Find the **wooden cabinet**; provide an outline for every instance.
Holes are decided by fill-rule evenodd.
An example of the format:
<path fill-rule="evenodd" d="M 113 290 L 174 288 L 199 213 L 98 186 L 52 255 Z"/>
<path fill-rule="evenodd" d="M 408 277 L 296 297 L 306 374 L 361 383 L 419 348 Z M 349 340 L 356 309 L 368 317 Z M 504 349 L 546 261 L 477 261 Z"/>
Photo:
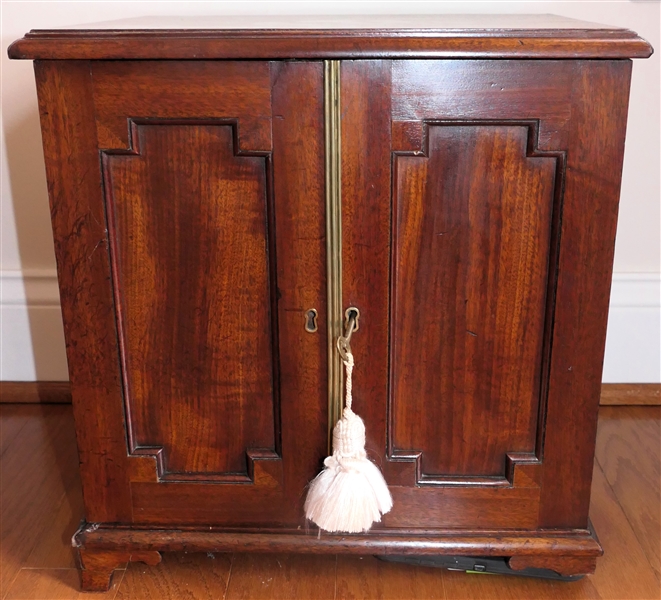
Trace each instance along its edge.
<path fill-rule="evenodd" d="M 194 25 L 32 32 L 10 47 L 10 57 L 37 59 L 35 65 L 87 521 L 76 535 L 85 589 L 106 589 L 112 569 L 128 559 L 156 562 L 162 549 L 490 555 L 510 557 L 511 567 L 543 566 L 567 575 L 592 572 L 601 549 L 589 525 L 588 507 L 632 57 L 648 57 L 651 47 L 630 31 L 550 18 L 488 21 L 441 17 L 421 29 L 411 21 L 390 29 L 385 21 L 363 29 L 345 23 L 264 30 Z M 395 506 L 369 533 L 348 535 L 321 534 L 303 518 L 302 499 L 328 451 L 329 432 L 341 406 L 341 374 L 335 343 L 350 305 L 360 310 L 360 328 L 353 337 L 355 409 L 366 421 L 368 455 L 383 469 Z"/>

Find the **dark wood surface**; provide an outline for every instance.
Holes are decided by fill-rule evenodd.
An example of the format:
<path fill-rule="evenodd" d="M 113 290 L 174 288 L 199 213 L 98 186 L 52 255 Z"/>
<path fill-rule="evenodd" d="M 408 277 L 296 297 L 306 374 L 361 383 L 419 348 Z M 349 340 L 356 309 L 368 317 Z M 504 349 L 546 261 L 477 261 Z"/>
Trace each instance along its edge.
<path fill-rule="evenodd" d="M 540 524 L 546 527 L 567 527 L 588 519 L 591 463 L 593 457 L 606 331 L 628 104 L 631 63 L 626 61 L 577 63 L 572 90 L 572 117 L 567 149 L 567 160 L 556 276 L 552 350 L 549 359 L 548 391 L 544 437 L 543 497 L 540 512 Z"/>
<path fill-rule="evenodd" d="M 147 523 L 302 524 L 303 490 L 318 470 L 325 451 L 327 422 L 325 326 L 311 334 L 304 329 L 306 311 L 312 307 L 325 314 L 323 151 L 323 88 L 321 63 L 286 65 L 259 63 L 93 63 L 42 63 L 37 65 L 48 177 L 66 177 L 50 188 L 63 299 L 74 408 L 78 425 L 84 494 L 89 522 Z M 100 185 L 99 152 L 102 158 L 104 186 Z M 272 120 L 282 122 L 272 140 Z M 67 156 L 75 143 L 77 159 Z"/>
<path fill-rule="evenodd" d="M 550 61 L 408 61 L 352 61 L 343 68 L 343 289 L 347 301 L 358 308 L 365 324 L 352 340 L 357 366 L 355 378 L 355 408 L 367 423 L 368 453 L 384 470 L 395 500 L 393 510 L 384 517 L 384 527 L 507 527 L 587 527 L 590 475 L 606 317 L 617 199 L 630 64 Z"/>
<path fill-rule="evenodd" d="M 40 381 L 36 382 L 20 381 L 0 381 L 0 404 L 4 403 L 21 404 L 30 403 L 71 404 L 70 383 L 63 381 Z M 659 384 L 601 384 L 600 405 L 604 406 L 611 405 L 634 406 L 649 405 L 654 406 L 660 404 Z"/>
<path fill-rule="evenodd" d="M 658 529 L 659 451 L 661 444 L 661 413 L 658 407 L 601 407 L 592 497 L 591 516 L 606 552 L 598 561 L 596 573 L 572 584 L 524 578 L 472 575 L 382 562 L 369 555 L 253 554 L 165 552 L 161 563 L 151 566 L 135 561 L 116 571 L 110 591 L 97 597 L 142 600 L 237 598 L 385 598 L 389 599 L 472 598 L 544 600 L 599 598 L 641 600 L 658 598 L 660 592 L 658 538 L 649 534 Z M 0 466 L 3 478 L 0 526 L 1 553 L 0 596 L 3 600 L 53 600 L 95 598 L 95 594 L 82 593 L 70 540 L 83 512 L 71 406 L 0 405 Z"/>
<path fill-rule="evenodd" d="M 556 158 L 527 156 L 529 127 L 518 125 L 487 125 L 476 123 L 472 125 L 430 124 L 426 129 L 424 155 L 396 155 L 394 164 L 391 317 L 391 411 L 394 416 L 391 434 L 392 452 L 422 452 L 419 476 L 424 482 L 505 476 L 507 452 L 535 452 L 550 228 L 556 167 Z"/>
<path fill-rule="evenodd" d="M 106 197 L 113 253 L 126 386 L 125 397 L 130 423 L 133 449 L 161 448 L 164 455 L 161 476 L 170 479 L 190 478 L 222 481 L 232 477 L 248 476 L 247 450 L 259 448 L 274 450 L 279 400 L 271 366 L 279 362 L 273 343 L 278 322 L 272 323 L 270 270 L 267 228 L 267 165 L 264 157 L 235 156 L 232 125 L 134 125 L 133 154 L 105 153 Z M 217 162 L 189 159 L 216 155 Z"/>
<path fill-rule="evenodd" d="M 49 182 L 49 194 L 74 413 L 87 518 L 101 522 L 130 521 L 132 514 L 128 471 L 125 465 L 127 452 L 122 399 L 122 387 L 108 248 L 108 231 L 102 194 L 102 178 L 96 134 L 94 101 L 90 62 L 58 62 L 35 63 L 47 178 Z M 99 440 L 103 440 L 103 451 L 99 452 Z"/>
<path fill-rule="evenodd" d="M 549 15 L 358 15 L 347 17 L 272 17 L 261 19 L 256 17 L 146 18 L 83 26 L 68 30 L 33 30 L 9 48 L 10 58 L 47 59 L 132 59 L 343 58 L 405 57 L 410 58 L 507 58 L 608 58 L 647 57 L 653 51 L 648 43 L 629 30 Z"/>

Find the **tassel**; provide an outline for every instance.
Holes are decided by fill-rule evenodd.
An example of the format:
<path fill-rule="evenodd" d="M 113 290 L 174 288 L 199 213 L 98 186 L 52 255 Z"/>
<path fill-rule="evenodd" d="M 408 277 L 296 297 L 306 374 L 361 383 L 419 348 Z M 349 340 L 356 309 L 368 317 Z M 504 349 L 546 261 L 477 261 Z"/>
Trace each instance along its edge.
<path fill-rule="evenodd" d="M 324 461 L 325 468 L 311 483 L 304 507 L 306 516 L 322 529 L 331 532 L 341 532 L 354 533 L 367 531 L 374 522 L 379 522 L 382 514 L 387 513 L 392 507 L 392 498 L 383 476 L 378 467 L 367 458 L 365 447 L 365 427 L 361 418 L 352 411 L 352 374 L 354 363 L 353 355 L 346 344 L 343 359 L 346 371 L 346 401 L 342 417 L 335 426 L 333 432 L 333 454 Z"/>

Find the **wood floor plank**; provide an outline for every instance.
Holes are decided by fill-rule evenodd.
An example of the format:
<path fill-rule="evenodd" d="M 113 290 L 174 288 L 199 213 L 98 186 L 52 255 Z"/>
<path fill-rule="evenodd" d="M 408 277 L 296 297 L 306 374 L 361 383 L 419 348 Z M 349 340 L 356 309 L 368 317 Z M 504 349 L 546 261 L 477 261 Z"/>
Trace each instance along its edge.
<path fill-rule="evenodd" d="M 597 569 L 591 580 L 601 598 L 623 600 L 658 600 L 661 595 L 661 588 L 654 572 L 649 565 L 644 552 L 624 512 L 596 460 L 592 488 L 591 519 L 604 550 L 604 555 L 597 560 Z"/>
<path fill-rule="evenodd" d="M 35 412 L 22 429 L 19 435 L 0 459 L 0 469 L 2 473 L 2 486 L 0 490 L 0 578 L 0 597 L 5 593 L 19 571 L 26 563 L 36 544 L 48 528 L 52 527 L 53 511 L 60 506 L 77 477 L 77 454 L 70 406 L 46 406 L 34 405 L 31 409 Z"/>
<path fill-rule="evenodd" d="M 130 563 L 116 597 L 119 600 L 162 600 L 166 599 L 189 600 L 216 600 L 224 598 L 230 576 L 231 558 L 230 554 L 178 553 L 163 553 L 162 563 L 152 566 L 137 562 Z"/>
<path fill-rule="evenodd" d="M 232 570 L 226 600 L 248 599 L 253 600 L 265 599 L 274 600 L 286 599 L 317 600 L 332 600 L 335 596 L 335 581 L 336 559 L 335 555 L 291 554 L 234 554 L 232 561 Z"/>
<path fill-rule="evenodd" d="M 30 418 L 34 418 L 34 407 L 15 404 L 7 404 L 5 405 L 0 405 L 0 456 L 4 455 L 7 449 L 17 437 Z"/>
<path fill-rule="evenodd" d="M 603 407 L 600 411 L 598 430 L 596 459 L 624 512 L 659 581 L 661 582 L 661 407 L 629 407 Z"/>
<path fill-rule="evenodd" d="M 52 519 L 49 525 L 38 538 L 34 547 L 25 564 L 26 567 L 35 568 L 77 568 L 76 556 L 73 549 L 71 541 L 72 536 L 79 527 L 84 514 L 81 485 L 79 477 L 75 477 L 60 503 L 51 514 Z M 77 464 L 74 469 L 77 473 Z"/>
<path fill-rule="evenodd" d="M 372 556 L 359 556 L 339 555 L 337 559 L 337 567 L 336 600 L 358 599 L 399 600 L 405 599 L 418 600 L 445 599 L 443 570 L 439 569 L 382 561 Z"/>
<path fill-rule="evenodd" d="M 99 599 L 110 600 L 115 599 L 124 571 L 117 571 L 113 578 L 110 590 L 105 593 L 84 593 L 80 591 L 79 575 L 77 569 L 36 569 L 22 568 L 8 591 L 5 600 L 94 600 Z"/>

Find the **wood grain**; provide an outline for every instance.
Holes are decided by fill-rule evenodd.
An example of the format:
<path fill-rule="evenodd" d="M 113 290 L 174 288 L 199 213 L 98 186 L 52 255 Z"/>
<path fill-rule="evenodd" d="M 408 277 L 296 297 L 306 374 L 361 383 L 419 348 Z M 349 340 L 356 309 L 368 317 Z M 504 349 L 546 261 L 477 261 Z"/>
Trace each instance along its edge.
<path fill-rule="evenodd" d="M 21 433 L 23 429 L 30 420 L 34 413 L 30 406 L 21 406 L 13 404 L 9 405 L 0 405 L 0 459 L 12 443 Z"/>
<path fill-rule="evenodd" d="M 152 566 L 141 563 L 131 563 L 127 569 L 115 600 L 159 600 L 167 598 L 193 600 L 214 600 L 225 597 L 231 570 L 231 555 L 217 554 L 201 554 L 167 553 L 160 564 Z"/>
<path fill-rule="evenodd" d="M 0 382 L 0 404 L 6 403 L 13 404 L 48 403 L 66 404 L 71 403 L 70 382 L 8 382 Z M 602 384 L 600 400 L 600 406 L 619 405 L 629 406 L 646 405 L 656 406 L 661 402 L 658 384 L 610 384 Z"/>
<path fill-rule="evenodd" d="M 601 598 L 616 598 L 624 600 L 650 600 L 659 598 L 661 585 L 654 572 L 649 566 L 649 562 L 623 509 L 599 466 L 595 465 L 591 509 L 591 518 L 605 548 L 604 556 L 597 561 L 597 568 L 591 579 Z M 629 493 L 637 493 L 633 489 Z"/>
<path fill-rule="evenodd" d="M 108 246 L 108 232 L 102 195 L 102 184 L 95 123 L 95 112 L 90 64 L 84 61 L 71 62 L 36 62 L 35 67 L 47 176 L 62 308 L 74 413 L 77 425 L 81 475 L 87 518 L 94 522 L 130 522 L 132 516 L 128 474 L 125 464 L 127 452 L 122 395 L 122 387 Z M 98 440 L 104 440 L 101 448 Z"/>
<path fill-rule="evenodd" d="M 318 433 L 326 430 L 324 325 L 314 336 L 304 331 L 304 314 L 311 306 L 323 311 L 325 303 L 323 196 L 323 90 L 320 63 L 272 67 L 267 63 L 101 63 L 89 64 L 38 64 L 48 166 L 73 179 L 50 187 L 61 262 L 64 310 L 71 316 L 66 334 L 70 359 L 88 364 L 72 374 L 72 390 L 80 435 L 81 467 L 87 519 L 91 522 L 153 522 L 301 525 L 303 489 L 319 468 L 326 442 Z M 91 327 L 73 314 L 81 301 L 86 303 L 100 339 L 79 341 Z M 105 158 L 103 197 L 98 164 L 99 149 Z M 68 212 L 64 207 L 84 190 L 86 197 Z M 228 486 L 189 483 L 203 480 L 226 481 Z M 76 161 L 68 160 L 69 144 L 76 144 Z M 81 106 L 69 98 L 79 92 L 86 97 Z M 278 120 L 274 145 L 271 121 Z M 124 379 L 119 381 L 118 359 Z"/>
<path fill-rule="evenodd" d="M 131 452 L 140 447 L 163 447 L 163 476 L 170 479 L 223 480 L 226 474 L 248 474 L 247 451 L 255 448 L 275 450 L 279 443 L 275 438 L 278 395 L 273 378 L 273 365 L 279 362 L 273 351 L 275 323 L 271 321 L 271 289 L 268 241 L 275 233 L 267 230 L 267 166 L 265 157 L 238 156 L 231 125 L 145 125 L 134 125 L 133 154 L 105 153 L 106 201 L 110 227 L 109 232 L 119 313 L 119 329 L 125 380 L 125 400 L 129 417 Z M 191 156 L 215 158 L 191 162 Z"/>
<path fill-rule="evenodd" d="M 72 546 L 72 537 L 79 527 L 84 511 L 80 480 L 76 469 L 72 469 L 74 476 L 64 496 L 59 504 L 49 509 L 49 523 L 39 538 L 25 564 L 26 568 L 78 568 L 77 554 Z"/>
<path fill-rule="evenodd" d="M 598 392 L 594 384 L 601 367 L 608 278 L 612 264 L 613 229 L 623 145 L 624 100 L 618 94 L 628 88 L 628 63 L 451 61 L 406 61 L 382 62 L 356 61 L 343 68 L 343 184 L 346 191 L 344 273 L 345 298 L 375 323 L 357 334 L 353 345 L 357 364 L 370 362 L 369 372 L 361 376 L 358 368 L 355 385 L 358 408 L 362 395 L 370 455 L 384 470 L 400 501 L 384 521 L 385 526 L 405 527 L 404 515 L 410 515 L 417 527 L 427 517 L 451 514 L 454 507 L 486 527 L 490 517 L 500 528 L 509 514 L 511 527 L 531 527 L 530 519 L 539 519 L 538 526 L 586 528 Z M 435 330 L 424 326 L 450 307 L 456 291 L 449 281 L 450 299 L 438 309 L 445 269 L 435 269 L 430 252 L 446 232 L 442 203 L 425 218 L 419 216 L 431 199 L 441 195 L 452 170 L 444 170 L 429 192 L 419 184 L 423 177 L 403 182 L 405 214 L 381 187 L 386 180 L 392 151 L 402 150 L 412 155 L 395 158 L 412 166 L 432 161 L 434 140 L 416 133 L 413 122 L 429 122 L 429 130 L 472 131 L 471 127 L 514 127 L 531 118 L 539 122 L 530 138 L 547 157 L 529 157 L 524 161 L 549 165 L 535 184 L 530 217 L 521 221 L 521 246 L 514 236 L 502 238 L 532 257 L 530 272 L 537 294 L 528 306 L 514 284 L 506 284 L 495 302 L 485 297 L 484 310 L 466 313 L 478 329 L 490 314 L 521 315 L 517 337 L 532 343 L 524 369 L 529 387 L 510 394 L 518 402 L 528 402 L 529 411 L 513 410 L 505 427 L 496 428 L 495 438 L 517 429 L 524 437 L 512 439 L 513 448 L 500 447 L 501 474 L 505 469 L 505 453 L 519 451 L 543 459 L 542 473 L 531 477 L 528 505 L 496 509 L 510 492 L 475 488 L 472 497 L 464 496 L 460 486 L 440 489 L 422 502 L 423 491 L 414 487 L 425 471 L 419 449 L 437 448 L 450 434 L 436 432 L 435 423 L 444 423 L 461 442 L 460 427 L 470 427 L 491 404 L 479 401 L 482 385 L 499 385 L 497 376 L 479 379 L 487 367 L 481 363 L 465 369 L 469 383 L 452 381 L 438 399 L 435 365 L 442 364 L 438 349 L 448 347 L 448 333 L 425 343 Z M 391 346 L 412 347 L 414 363 L 431 365 L 429 386 L 414 372 L 397 373 L 397 361 L 385 358 L 384 325 L 392 331 Z M 396 294 L 388 314 L 383 301 L 392 278 L 397 293 L 397 270 L 400 266 L 408 286 L 419 296 L 398 308 Z M 475 245 L 449 266 L 477 259 L 490 238 L 479 234 L 487 222 L 477 208 L 471 215 Z M 496 467 L 492 440 L 481 439 L 494 463 L 467 465 L 467 457 L 452 475 L 470 477 L 481 471 L 492 476 Z M 479 409 L 456 413 L 447 405 L 449 390 L 464 390 Z M 396 229 L 399 220 L 410 213 L 431 230 L 413 230 L 399 242 Z M 407 402 L 392 401 L 386 409 L 381 404 L 388 393 L 383 376 L 390 369 L 390 393 L 406 390 Z M 488 262 L 476 269 L 492 286 L 505 271 Z M 585 138 L 580 132 L 587 128 L 609 141 L 608 152 L 598 152 L 595 137 Z M 597 209 L 588 225 L 579 199 L 587 196 Z M 465 186 L 477 186 L 484 169 L 474 167 Z M 556 160 L 561 164 L 571 152 L 566 180 L 553 167 Z M 536 482 L 541 483 L 542 513 L 532 500 Z M 466 325 L 459 327 L 465 336 L 491 339 Z M 518 369 L 519 360 L 504 361 L 502 374 Z M 448 355 L 460 361 L 464 341 L 456 349 L 450 344 Z M 584 349 L 577 354 L 576 328 L 587 329 L 580 339 Z M 445 451 L 447 464 L 435 465 L 449 470 L 457 456 Z M 443 147 L 448 152 L 458 152 L 459 139 Z M 366 104 L 365 97 L 382 89 L 381 97 Z M 532 251 L 526 239 L 545 240 Z M 382 250 L 392 243 L 393 254 L 390 262 Z M 495 346 L 485 351 L 485 357 L 500 356 Z M 497 212 L 487 225 L 499 229 Z M 504 306 L 516 307 L 524 312 L 508 314 Z M 400 265 L 404 251 L 410 251 L 410 261 Z M 477 293 L 471 288 L 461 297 L 464 301 Z M 423 511 L 436 493 L 433 511 Z M 523 139 L 519 139 L 518 157 L 523 157 Z M 509 397 L 500 387 L 493 397 Z M 490 181 L 488 191 L 504 189 Z M 599 177 L 595 170 L 610 173 L 608 178 Z M 433 176 L 444 166 L 434 163 Z M 535 233 L 526 238 L 531 221 Z M 498 261 L 506 258 L 498 245 Z M 406 148 L 393 145 L 408 139 Z M 616 118 L 602 119 L 604 111 Z M 518 164 L 509 153 L 508 164 Z M 578 283 L 576 272 L 585 269 Z M 412 334 L 410 322 L 419 324 Z M 568 360 L 564 372 L 557 367 Z M 390 431 L 383 440 L 384 424 Z M 424 294 L 432 294 L 423 306 Z M 371 168 L 356 169 L 366 162 Z"/>
<path fill-rule="evenodd" d="M 22 569 L 5 596 L 3 600 L 79 600 L 112 599 L 116 596 L 124 575 L 124 570 L 118 570 L 116 575 L 113 579 L 111 587 L 107 592 L 98 592 L 80 591 L 80 576 L 77 569 Z"/>
<path fill-rule="evenodd" d="M 9 47 L 10 58 L 74 59 L 162 59 L 293 58 L 297 59 L 406 57 L 411 58 L 456 58 L 460 57 L 519 58 L 529 57 L 581 58 L 604 58 L 647 57 L 653 52 L 651 46 L 632 31 L 548 15 L 353 15 L 349 18 L 336 16 L 292 17 L 271 17 L 261 20 L 255 17 L 231 17 L 198 19 L 148 19 L 128 20 L 75 30 L 33 30 Z"/>
<path fill-rule="evenodd" d="M 392 91 L 390 81 L 391 61 L 348 61 L 341 66 L 342 204 L 342 293 L 345 307 L 354 306 L 360 310 L 360 330 L 352 337 L 351 345 L 357 367 L 353 373 L 354 396 L 353 408 L 364 420 L 366 428 L 366 449 L 370 458 L 383 468 L 385 464 L 387 424 L 389 316 L 389 275 L 387 267 L 390 254 L 391 139 L 390 120 Z"/>
<path fill-rule="evenodd" d="M 283 475 L 293 522 L 303 526 L 302 509 L 307 484 L 316 476 L 326 455 L 328 426 L 327 359 L 327 300 L 324 139 L 320 134 L 324 124 L 323 64 L 319 62 L 287 62 L 272 64 L 271 78 L 274 146 L 273 161 L 274 204 L 272 208 L 276 232 L 275 249 L 277 268 L 279 337 L 281 404 Z M 304 330 L 306 312 L 313 307 L 319 316 L 317 332 L 311 333 Z"/>
<path fill-rule="evenodd" d="M 571 91 L 576 62 L 552 60 L 490 61 L 486 60 L 416 61 L 395 60 L 392 64 L 392 109 L 393 133 L 398 125 L 413 122 L 443 120 L 471 120 L 514 121 L 529 120 L 538 122 L 536 146 L 541 151 L 566 150 L 568 139 L 568 126 L 571 115 Z M 393 150 L 407 150 L 394 145 Z"/>
<path fill-rule="evenodd" d="M 225 599 L 230 600 L 246 599 L 247 600 L 291 598 L 327 600 L 335 598 L 335 572 L 336 556 L 276 554 L 234 554 L 232 560 L 232 573 Z"/>
<path fill-rule="evenodd" d="M 391 407 L 393 423 L 391 442 L 394 452 L 422 451 L 420 473 L 424 482 L 478 476 L 505 476 L 507 452 L 535 452 L 539 402 L 548 261 L 556 161 L 553 157 L 531 157 L 527 151 L 528 126 L 490 125 L 477 123 L 462 125 L 427 125 L 424 156 L 395 156 L 393 224 L 391 339 Z"/>
<path fill-rule="evenodd" d="M 586 527 L 588 518 L 590 485 L 601 381 L 623 156 L 631 61 L 584 62 L 576 63 L 572 93 L 572 114 L 562 209 L 553 331 L 548 380 L 548 395 L 544 439 L 544 470 L 539 518 L 541 527 Z"/>
<path fill-rule="evenodd" d="M 441 569 L 408 565 L 382 561 L 373 556 L 337 556 L 336 600 L 356 599 L 385 600 L 400 600 L 407 598 L 443 599 L 446 597 L 443 583 L 444 573 Z"/>
<path fill-rule="evenodd" d="M 640 545 L 643 549 L 652 568 L 661 582 L 661 536 L 655 534 L 661 531 L 661 451 L 661 407 L 602 407 L 600 411 L 596 454 L 597 460 L 613 493 L 622 507 Z"/>
<path fill-rule="evenodd" d="M 53 515 L 66 500 L 77 480 L 76 469 L 77 459 L 74 431 L 70 406 L 38 406 L 16 408 L 3 405 L 0 419 L 4 422 L 9 412 L 9 419 L 16 423 L 16 412 L 21 413 L 22 425 L 17 435 L 11 437 L 0 460 L 2 483 L 0 487 L 0 565 L 0 598 L 7 590 L 21 568 L 26 565 L 36 545 L 53 525 Z"/>
<path fill-rule="evenodd" d="M 234 150 L 267 153 L 272 149 L 271 124 L 270 67 L 268 62 L 253 62 L 248 69 L 245 63 L 231 61 L 161 62 L 145 63 L 137 61 L 107 62 L 92 62 L 94 103 L 96 107 L 96 126 L 99 149 L 129 148 L 128 118 L 184 120 L 224 119 L 230 121 L 240 120 L 240 131 L 236 137 Z"/>
<path fill-rule="evenodd" d="M 130 529 L 90 526 L 81 528 L 74 537 L 76 546 L 89 552 L 97 550 L 101 552 L 118 549 L 136 551 L 160 549 L 164 551 L 215 552 L 241 551 L 266 553 L 273 552 L 327 554 L 338 552 L 345 554 L 445 555 L 496 556 L 511 556 L 515 555 L 561 557 L 571 556 L 588 557 L 600 556 L 603 550 L 590 530 L 519 531 L 492 530 L 484 534 L 474 528 L 435 530 L 421 530 L 404 531 L 400 529 L 373 531 L 362 534 L 345 535 L 324 533 L 304 529 L 284 530 L 280 528 L 238 528 L 226 529 L 215 527 L 183 526 L 176 529 Z"/>

